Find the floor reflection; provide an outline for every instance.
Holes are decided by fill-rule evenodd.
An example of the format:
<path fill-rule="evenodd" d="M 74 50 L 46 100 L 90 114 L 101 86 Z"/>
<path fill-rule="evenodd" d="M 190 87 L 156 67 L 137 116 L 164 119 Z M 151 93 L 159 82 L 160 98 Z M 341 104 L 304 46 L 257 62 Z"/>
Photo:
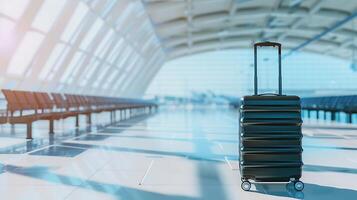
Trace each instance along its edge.
<path fill-rule="evenodd" d="M 64 193 L 60 186 L 69 188 L 68 199 L 79 191 L 84 191 L 75 199 L 96 199 L 103 200 L 101 196 L 94 196 L 98 193 L 110 195 L 110 199 L 144 200 L 215 200 L 248 199 L 357 199 L 357 152 L 353 145 L 357 145 L 355 140 L 342 137 L 338 133 L 343 133 L 344 129 L 338 129 L 334 136 L 321 134 L 316 137 L 308 137 L 304 139 L 304 163 L 302 180 L 305 184 L 304 192 L 297 192 L 292 185 L 269 183 L 253 183 L 252 192 L 241 191 L 237 152 L 238 148 L 237 113 L 231 110 L 220 111 L 216 110 L 175 110 L 175 112 L 162 112 L 152 117 L 147 117 L 124 121 L 120 124 L 92 126 L 93 130 L 89 132 L 84 129 L 80 129 L 23 142 L 8 147 L 0 148 L 0 183 L 6 189 L 0 190 L 3 199 L 11 199 L 17 193 L 9 189 L 20 187 L 24 190 L 37 191 L 33 187 L 44 188 L 53 186 L 56 193 Z M 150 181 L 141 185 L 139 183 L 146 172 Z M 153 172 L 148 169 L 148 163 L 154 160 Z M 309 129 L 303 129 L 312 135 L 317 134 Z M 109 179 L 117 175 L 121 177 L 113 181 Z M 349 133 L 350 137 L 354 137 L 353 133 Z"/>
<path fill-rule="evenodd" d="M 254 192 L 270 195 L 275 196 L 285 197 L 289 197 L 297 199 L 304 199 L 304 192 L 302 191 L 296 191 L 292 183 L 254 183 L 254 185 L 256 189 L 251 191 Z"/>

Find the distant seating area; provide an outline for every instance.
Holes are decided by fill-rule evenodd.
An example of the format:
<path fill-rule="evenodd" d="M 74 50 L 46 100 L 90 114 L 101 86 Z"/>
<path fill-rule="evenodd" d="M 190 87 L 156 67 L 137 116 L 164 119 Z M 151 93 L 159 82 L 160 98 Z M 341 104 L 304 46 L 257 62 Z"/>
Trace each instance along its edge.
<path fill-rule="evenodd" d="M 311 112 L 316 112 L 316 118 L 322 118 L 326 120 L 328 118 L 333 121 L 337 120 L 339 114 L 344 113 L 346 114 L 346 122 L 352 123 L 354 113 L 357 114 L 357 95 L 345 95 L 341 96 L 331 96 L 313 97 L 309 97 L 301 98 L 301 104 L 302 110 L 308 114 L 305 117 L 311 118 Z M 240 100 L 230 100 L 230 106 L 236 109 L 238 109 L 240 105 Z"/>
<path fill-rule="evenodd" d="M 156 104 L 150 101 L 109 97 L 92 96 L 68 94 L 38 92 L 7 90 L 3 89 L 2 92 L 4 95 L 7 102 L 7 108 L 0 114 L 0 124 L 10 123 L 11 124 L 27 124 L 27 139 L 32 139 L 32 123 L 41 120 L 49 120 L 49 133 L 54 135 L 54 121 L 71 117 L 76 117 L 76 122 L 75 126 L 79 128 L 79 115 L 85 115 L 88 126 L 92 124 L 91 116 L 93 113 L 110 112 L 111 123 L 116 121 L 116 111 L 120 111 L 120 118 L 127 118 L 142 114 L 146 114 L 151 113 L 153 108 L 157 108 Z"/>
<path fill-rule="evenodd" d="M 307 111 L 307 117 L 310 118 L 311 116 L 311 111 L 316 111 L 316 118 L 321 118 L 320 114 L 322 110 L 323 114 L 323 118 L 327 120 L 327 113 L 330 113 L 330 120 L 335 121 L 336 119 L 336 115 L 340 113 L 345 113 L 347 117 L 347 119 L 346 117 L 348 123 L 352 123 L 353 115 L 353 114 L 357 113 L 357 95 L 345 95 L 343 96 L 335 96 L 313 97 L 303 98 L 302 97 L 301 102 L 302 109 Z"/>

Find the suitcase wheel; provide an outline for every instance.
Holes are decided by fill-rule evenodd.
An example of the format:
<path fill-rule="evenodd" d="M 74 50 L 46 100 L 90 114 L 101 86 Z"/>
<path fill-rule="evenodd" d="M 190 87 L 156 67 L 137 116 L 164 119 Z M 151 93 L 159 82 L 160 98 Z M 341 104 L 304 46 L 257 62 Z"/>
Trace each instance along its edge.
<path fill-rule="evenodd" d="M 243 181 L 241 185 L 241 188 L 245 191 L 249 191 L 251 187 L 251 183 L 248 181 Z"/>
<path fill-rule="evenodd" d="M 304 183 L 300 181 L 294 181 L 294 188 L 298 191 L 302 191 L 304 188 Z"/>

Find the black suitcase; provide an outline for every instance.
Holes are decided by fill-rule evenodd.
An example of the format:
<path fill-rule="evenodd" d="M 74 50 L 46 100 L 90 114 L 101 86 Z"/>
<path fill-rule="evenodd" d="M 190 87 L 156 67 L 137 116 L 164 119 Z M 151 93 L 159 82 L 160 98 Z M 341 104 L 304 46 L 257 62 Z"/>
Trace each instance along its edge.
<path fill-rule="evenodd" d="M 302 126 L 300 99 L 298 96 L 292 96 L 282 95 L 281 49 L 281 43 L 263 42 L 254 44 L 254 95 L 250 96 L 245 96 L 241 99 L 240 112 L 240 121 L 239 162 L 242 184 L 242 189 L 248 191 L 251 187 L 250 179 L 256 182 L 288 182 L 292 181 L 296 190 L 300 191 L 304 189 L 304 184 L 300 181 L 302 169 L 302 144 L 301 146 L 302 137 L 301 124 Z M 279 94 L 258 94 L 257 65 L 257 51 L 258 47 L 278 47 L 279 63 Z"/>

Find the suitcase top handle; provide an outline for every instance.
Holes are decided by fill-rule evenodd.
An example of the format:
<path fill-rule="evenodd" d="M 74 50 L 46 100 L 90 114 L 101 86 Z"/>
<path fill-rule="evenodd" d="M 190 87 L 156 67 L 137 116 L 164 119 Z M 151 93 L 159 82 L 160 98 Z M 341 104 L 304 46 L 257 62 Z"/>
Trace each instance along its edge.
<path fill-rule="evenodd" d="M 260 47 L 278 47 L 278 51 L 279 67 L 279 76 L 278 78 L 279 82 L 279 86 L 278 84 L 279 90 L 278 95 L 282 95 L 282 79 L 281 60 L 281 45 L 280 43 L 272 42 L 266 41 L 268 42 L 264 42 L 256 43 L 254 45 L 254 95 L 258 95 L 258 84 L 257 65 L 257 48 Z"/>

